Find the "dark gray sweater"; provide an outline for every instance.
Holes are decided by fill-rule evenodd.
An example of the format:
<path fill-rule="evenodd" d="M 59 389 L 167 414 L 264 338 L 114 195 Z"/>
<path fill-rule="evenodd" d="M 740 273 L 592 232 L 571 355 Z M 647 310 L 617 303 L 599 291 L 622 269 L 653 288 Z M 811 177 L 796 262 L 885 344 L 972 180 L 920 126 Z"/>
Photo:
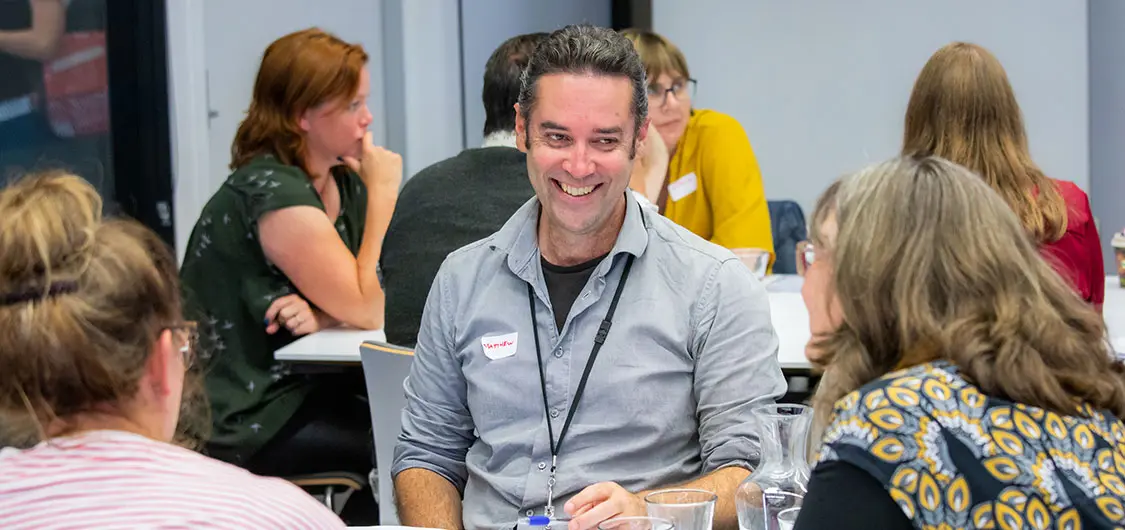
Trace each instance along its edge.
<path fill-rule="evenodd" d="M 401 192 L 383 244 L 380 264 L 386 297 L 385 329 L 388 343 L 412 347 L 416 344 L 421 317 L 429 290 L 441 264 L 449 253 L 495 233 L 534 193 L 527 175 L 526 156 L 516 149 L 508 147 L 486 147 L 466 150 L 456 156 L 425 168 L 408 181 Z"/>

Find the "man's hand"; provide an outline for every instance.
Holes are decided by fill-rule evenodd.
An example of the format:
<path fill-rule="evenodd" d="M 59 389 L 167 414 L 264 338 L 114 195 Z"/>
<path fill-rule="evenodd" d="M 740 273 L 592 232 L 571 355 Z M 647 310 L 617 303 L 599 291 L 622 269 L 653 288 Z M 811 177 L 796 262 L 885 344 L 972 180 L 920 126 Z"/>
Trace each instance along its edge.
<path fill-rule="evenodd" d="M 603 482 L 588 487 L 577 494 L 565 504 L 564 509 L 571 519 L 567 530 L 585 530 L 596 528 L 599 523 L 611 518 L 629 516 L 646 516 L 646 508 L 644 500 L 640 496 L 632 494 L 616 483 L 610 482 Z"/>

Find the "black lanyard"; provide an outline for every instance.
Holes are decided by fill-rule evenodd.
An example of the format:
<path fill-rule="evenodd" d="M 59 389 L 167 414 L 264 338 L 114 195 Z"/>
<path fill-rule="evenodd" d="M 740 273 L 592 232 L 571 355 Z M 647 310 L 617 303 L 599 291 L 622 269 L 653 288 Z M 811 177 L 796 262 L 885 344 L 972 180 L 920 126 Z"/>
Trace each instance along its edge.
<path fill-rule="evenodd" d="M 612 325 L 612 320 L 630 272 L 635 256 L 629 254 L 616 290 L 607 313 L 602 321 L 595 337 L 593 346 L 558 438 L 555 440 L 550 414 L 544 368 L 535 313 L 535 298 L 533 288 L 529 282 L 528 287 L 528 296 L 533 328 L 545 415 L 549 434 L 552 459 L 548 489 L 547 506 L 545 510 L 547 517 L 553 517 L 553 489 L 558 456 L 561 445 L 568 431 L 587 383 L 592 367 Z"/>

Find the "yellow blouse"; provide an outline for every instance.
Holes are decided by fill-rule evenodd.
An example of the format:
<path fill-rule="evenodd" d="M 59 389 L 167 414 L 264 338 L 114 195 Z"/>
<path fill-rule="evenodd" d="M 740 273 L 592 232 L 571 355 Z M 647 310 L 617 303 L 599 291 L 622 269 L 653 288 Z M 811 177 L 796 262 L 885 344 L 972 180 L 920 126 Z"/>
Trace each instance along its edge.
<path fill-rule="evenodd" d="M 770 218 L 758 163 L 744 129 L 733 117 L 714 111 L 696 109 L 669 164 L 669 189 L 664 212 L 667 217 L 696 234 L 726 248 L 760 248 L 770 251 L 772 264 L 774 253 Z"/>

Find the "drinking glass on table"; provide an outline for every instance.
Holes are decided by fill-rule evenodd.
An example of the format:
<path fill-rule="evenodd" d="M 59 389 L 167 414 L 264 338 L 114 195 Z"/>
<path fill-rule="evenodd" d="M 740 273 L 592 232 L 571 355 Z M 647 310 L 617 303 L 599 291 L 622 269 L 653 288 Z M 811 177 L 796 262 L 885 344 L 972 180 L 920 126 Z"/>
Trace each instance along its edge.
<path fill-rule="evenodd" d="M 759 248 L 737 248 L 731 250 L 742 263 L 748 267 L 751 271 L 759 280 L 764 279 L 767 275 L 770 257 L 770 251 Z"/>
<path fill-rule="evenodd" d="M 783 510 L 777 514 L 776 520 L 778 524 L 778 530 L 793 530 L 801 507 L 795 507 Z"/>
<path fill-rule="evenodd" d="M 604 521 L 597 526 L 598 530 L 675 530 L 677 527 L 670 520 L 654 517 L 620 517 Z"/>
<path fill-rule="evenodd" d="M 671 520 L 677 530 L 708 530 L 712 528 L 715 505 L 717 500 L 717 495 L 711 491 L 690 489 L 670 489 L 651 493 L 645 496 L 647 512 L 649 516 Z"/>

